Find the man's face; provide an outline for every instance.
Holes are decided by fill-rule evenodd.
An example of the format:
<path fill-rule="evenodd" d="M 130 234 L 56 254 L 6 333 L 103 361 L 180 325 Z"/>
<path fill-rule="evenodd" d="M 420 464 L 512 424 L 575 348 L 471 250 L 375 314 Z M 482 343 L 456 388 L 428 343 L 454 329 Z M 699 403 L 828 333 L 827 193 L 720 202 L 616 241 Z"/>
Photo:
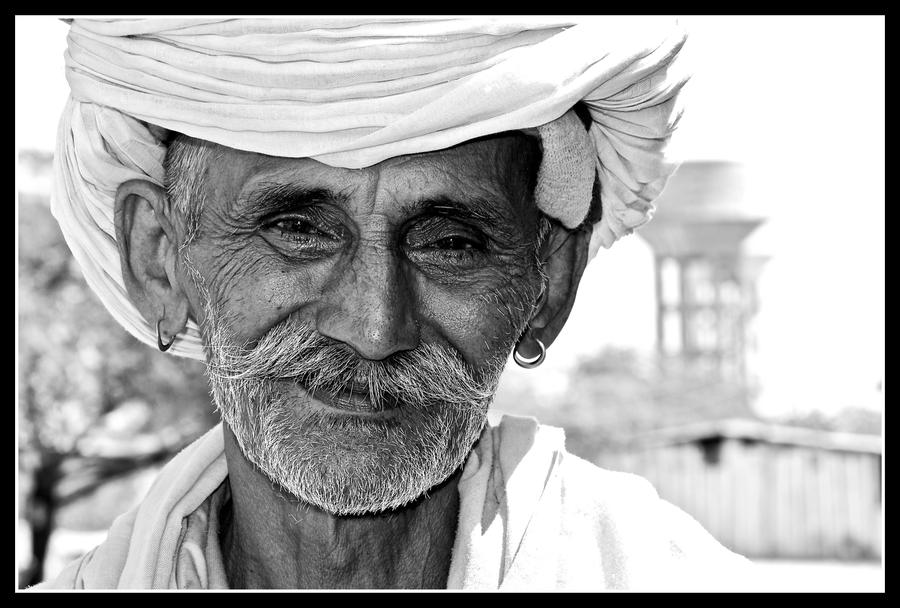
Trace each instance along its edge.
<path fill-rule="evenodd" d="M 194 314 L 201 322 L 209 351 L 209 373 L 214 398 L 247 458 L 292 495 L 335 514 L 362 513 L 400 507 L 446 479 L 461 465 L 479 435 L 503 365 L 532 312 L 542 287 L 536 257 L 537 212 L 531 199 L 530 150 L 522 136 L 509 134 L 466 143 L 448 150 L 389 159 L 370 168 L 353 170 L 332 167 L 307 159 L 288 159 L 218 148 L 203 180 L 205 196 L 198 234 L 186 250 L 188 262 L 183 268 Z"/>

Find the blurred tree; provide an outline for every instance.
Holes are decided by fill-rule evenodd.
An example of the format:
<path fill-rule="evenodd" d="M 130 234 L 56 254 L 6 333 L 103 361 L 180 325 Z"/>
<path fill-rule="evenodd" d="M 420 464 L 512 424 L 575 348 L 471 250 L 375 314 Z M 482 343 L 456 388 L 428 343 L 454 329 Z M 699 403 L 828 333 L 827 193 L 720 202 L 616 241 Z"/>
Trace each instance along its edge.
<path fill-rule="evenodd" d="M 28 477 L 28 495 L 24 497 L 24 515 L 31 529 L 33 562 L 20 576 L 20 585 L 26 586 L 43 580 L 43 564 L 56 513 L 61 507 L 93 492 L 102 484 L 145 466 L 163 462 L 219 420 L 209 398 L 203 363 L 167 356 L 138 342 L 115 323 L 85 283 L 50 212 L 46 198 L 21 194 L 19 201 L 19 362 L 19 473 Z"/>

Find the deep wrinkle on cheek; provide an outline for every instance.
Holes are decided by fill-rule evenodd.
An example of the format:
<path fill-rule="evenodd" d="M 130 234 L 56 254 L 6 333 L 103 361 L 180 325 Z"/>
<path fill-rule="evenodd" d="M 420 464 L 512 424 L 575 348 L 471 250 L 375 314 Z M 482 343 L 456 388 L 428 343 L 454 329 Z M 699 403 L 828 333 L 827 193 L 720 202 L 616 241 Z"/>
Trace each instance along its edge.
<path fill-rule="evenodd" d="M 431 302 L 423 306 L 422 315 L 433 320 L 438 320 L 434 324 L 443 341 L 449 343 L 464 359 L 468 364 L 478 368 L 486 358 L 496 352 L 505 342 L 510 332 L 500 327 L 501 317 L 486 310 L 475 297 L 463 302 L 450 302 L 439 297 L 430 297 Z M 440 310 L 435 310 L 435 306 L 440 306 Z"/>
<path fill-rule="evenodd" d="M 211 275 L 214 288 L 213 294 L 217 304 L 227 310 L 244 311 L 249 307 L 253 307 L 253 298 L 247 296 L 256 292 L 256 277 L 264 275 L 265 263 L 261 258 L 252 258 L 241 256 L 230 257 L 226 254 L 217 257 L 213 260 L 216 264 L 214 271 Z"/>
<path fill-rule="evenodd" d="M 276 325 L 302 310 L 306 306 L 314 303 L 318 300 L 317 278 L 303 269 L 276 269 L 260 261 L 249 268 L 253 272 L 244 276 L 234 289 L 229 290 L 225 303 L 226 310 L 233 311 L 234 331 L 244 342 L 251 346 L 255 343 Z"/>
<path fill-rule="evenodd" d="M 532 308 L 532 296 L 538 294 L 540 278 L 523 267 L 515 276 L 494 272 L 492 280 L 480 282 L 478 286 L 457 286 L 446 287 L 420 276 L 416 288 L 420 295 L 420 315 L 471 364 L 476 365 L 485 357 L 508 345 L 516 339 Z"/>
<path fill-rule="evenodd" d="M 220 310 L 224 320 L 236 341 L 245 342 L 253 340 L 260 325 L 266 325 L 271 314 L 273 291 L 267 284 L 267 279 L 275 274 L 276 264 L 251 246 L 243 239 L 221 237 L 213 239 L 207 239 L 191 248 L 191 262 L 203 278 L 203 289 L 213 304 Z"/>

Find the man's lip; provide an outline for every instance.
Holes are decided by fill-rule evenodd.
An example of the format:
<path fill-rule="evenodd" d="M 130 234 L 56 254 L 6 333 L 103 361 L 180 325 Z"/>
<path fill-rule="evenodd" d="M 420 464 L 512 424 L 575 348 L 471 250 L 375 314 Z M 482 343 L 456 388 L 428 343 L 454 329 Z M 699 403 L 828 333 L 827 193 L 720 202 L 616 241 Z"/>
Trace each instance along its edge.
<path fill-rule="evenodd" d="M 307 391 L 313 398 L 333 407 L 341 409 L 356 410 L 360 410 L 364 412 L 374 412 L 375 410 L 368 398 L 360 392 L 351 389 L 347 391 L 343 391 L 339 393 L 331 393 L 319 390 Z"/>
<path fill-rule="evenodd" d="M 300 383 L 301 388 L 315 401 L 326 409 L 334 412 L 362 416 L 385 417 L 392 417 L 396 412 L 396 408 L 376 408 L 369 399 L 367 394 L 353 389 L 341 392 L 336 394 L 320 390 L 311 390 Z"/>

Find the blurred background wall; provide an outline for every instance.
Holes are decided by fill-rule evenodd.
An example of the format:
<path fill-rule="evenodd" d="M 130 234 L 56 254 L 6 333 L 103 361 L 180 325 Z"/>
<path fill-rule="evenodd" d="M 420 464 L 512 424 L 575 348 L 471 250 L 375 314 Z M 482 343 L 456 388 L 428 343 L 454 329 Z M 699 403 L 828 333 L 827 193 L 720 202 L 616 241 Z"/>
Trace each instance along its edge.
<path fill-rule="evenodd" d="M 663 497 L 691 513 L 724 544 L 755 559 L 769 578 L 771 590 L 878 590 L 883 588 L 882 431 L 884 392 L 884 17 L 681 17 L 690 37 L 683 54 L 695 74 L 681 95 L 685 111 L 669 151 L 681 165 L 659 200 L 654 221 L 597 256 L 587 269 L 568 324 L 539 369 L 507 368 L 493 409 L 527 415 L 566 428 L 569 450 L 604 467 L 647 476 Z M 48 210 L 49 174 L 56 122 L 67 95 L 62 59 L 66 26 L 53 18 L 16 18 L 17 272 L 17 551 L 20 587 L 53 575 L 69 560 L 102 541 L 113 519 L 139 501 L 161 464 L 218 420 L 209 401 L 202 364 L 173 358 L 142 346 L 114 323 L 84 283 Z"/>

